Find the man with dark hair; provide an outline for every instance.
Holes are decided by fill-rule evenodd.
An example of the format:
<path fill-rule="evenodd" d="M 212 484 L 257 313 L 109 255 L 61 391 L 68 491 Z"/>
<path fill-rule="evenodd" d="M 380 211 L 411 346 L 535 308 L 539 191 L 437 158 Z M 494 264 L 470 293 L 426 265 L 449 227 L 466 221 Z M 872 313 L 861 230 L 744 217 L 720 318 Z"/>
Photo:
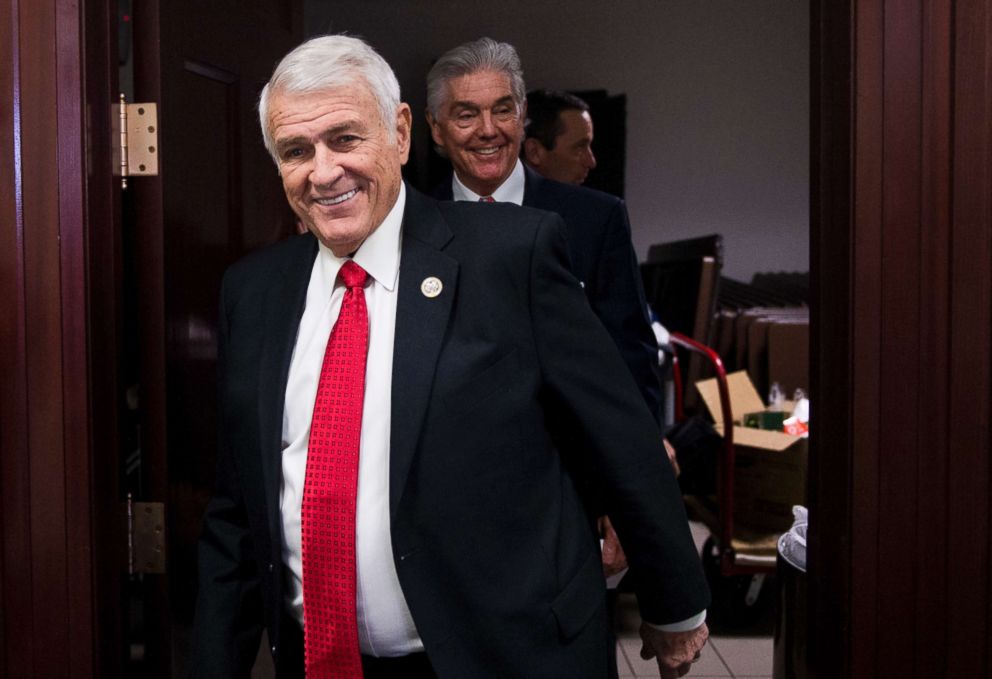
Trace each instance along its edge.
<path fill-rule="evenodd" d="M 527 165 L 545 177 L 568 184 L 581 185 L 586 179 L 590 171 L 596 167 L 596 159 L 592 149 L 593 135 L 593 125 L 588 105 L 583 99 L 566 92 L 554 90 L 533 90 L 527 94 L 527 116 L 522 156 Z"/>

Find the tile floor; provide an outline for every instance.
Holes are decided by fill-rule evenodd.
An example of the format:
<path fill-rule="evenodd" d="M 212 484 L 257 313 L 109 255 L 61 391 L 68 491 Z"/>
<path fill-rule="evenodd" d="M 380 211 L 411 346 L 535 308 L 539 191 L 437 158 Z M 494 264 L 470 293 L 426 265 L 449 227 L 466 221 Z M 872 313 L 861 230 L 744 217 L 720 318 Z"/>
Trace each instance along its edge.
<path fill-rule="evenodd" d="M 710 621 L 711 636 L 700 657 L 687 676 L 693 678 L 722 677 L 726 678 L 771 679 L 773 651 L 772 633 L 774 610 L 765 603 L 764 613 L 745 626 L 726 627 Z M 640 640 L 637 632 L 640 622 L 634 596 L 622 593 L 617 611 L 618 669 L 621 678 L 660 677 L 656 660 L 645 661 L 640 658 Z M 690 526 L 697 546 L 700 550 L 709 533 L 702 524 L 691 522 Z M 768 597 L 773 594 L 774 582 L 766 579 L 765 586 L 770 589 L 762 595 Z"/>
<path fill-rule="evenodd" d="M 710 678 L 714 677 L 731 678 L 768 679 L 772 678 L 772 636 L 760 626 L 754 630 L 735 630 L 731 633 L 717 629 L 713 630 L 708 644 L 704 647 L 700 659 L 693 666 L 688 678 Z M 640 620 L 637 614 L 636 603 L 631 595 L 622 595 L 618 615 L 618 632 L 619 644 L 617 661 L 620 678 L 643 678 L 660 677 L 656 660 L 644 661 L 640 656 L 641 645 L 637 632 Z"/>

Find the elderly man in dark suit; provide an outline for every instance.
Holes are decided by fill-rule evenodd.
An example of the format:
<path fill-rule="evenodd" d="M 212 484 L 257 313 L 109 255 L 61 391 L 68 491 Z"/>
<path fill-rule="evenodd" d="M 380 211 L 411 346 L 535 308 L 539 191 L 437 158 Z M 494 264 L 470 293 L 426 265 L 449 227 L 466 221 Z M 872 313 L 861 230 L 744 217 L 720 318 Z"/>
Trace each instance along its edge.
<path fill-rule="evenodd" d="M 631 237 L 627 211 L 623 201 L 614 196 L 549 179 L 518 160 L 524 139 L 527 102 L 521 64 L 513 45 L 483 38 L 452 48 L 435 62 L 427 77 L 428 120 L 435 143 L 442 148 L 454 167 L 452 177 L 436 189 L 434 196 L 443 200 L 508 202 L 555 212 L 563 218 L 572 271 L 580 280 L 590 305 L 613 339 L 653 416 L 661 420 L 661 396 L 657 371 L 657 345 L 650 323 Z M 603 564 L 606 575 L 620 573 L 627 564 L 624 552 L 607 516 L 599 519 L 603 542 Z M 583 483 L 583 492 L 592 513 L 603 514 L 590 470 L 579 470 L 576 475 Z M 674 464 L 674 450 L 666 443 L 667 451 Z M 685 623 L 702 623 L 702 617 Z"/>
<path fill-rule="evenodd" d="M 627 211 L 623 201 L 611 195 L 547 179 L 518 160 L 525 135 L 526 93 L 520 60 L 512 45 L 484 38 L 452 48 L 435 62 L 427 77 L 427 118 L 434 141 L 445 153 L 453 165 L 453 176 L 434 190 L 435 198 L 446 200 L 507 202 L 555 212 L 564 219 L 572 270 L 579 279 L 594 310 L 614 340 L 654 417 L 660 418 L 660 388 L 657 373 L 657 345 L 651 328 L 631 237 Z"/>
<path fill-rule="evenodd" d="M 247 677 L 265 626 L 280 677 L 403 678 L 606 677 L 610 666 L 599 555 L 563 456 L 582 457 L 600 473 L 613 518 L 628 547 L 644 619 L 662 625 L 694 615 L 708 604 L 708 592 L 686 525 L 673 474 L 661 454 L 655 426 L 609 337 L 591 312 L 568 267 L 560 219 L 553 214 L 512 207 L 434 202 L 402 184 L 400 170 L 409 153 L 411 115 L 389 66 L 365 43 L 347 36 L 326 36 L 306 42 L 283 59 L 263 92 L 259 108 L 266 143 L 276 161 L 287 198 L 308 231 L 234 264 L 225 277 L 221 297 L 221 447 L 216 492 L 204 519 L 191 665 L 194 677 Z M 644 625 L 644 654 L 657 656 L 664 677 L 685 673 L 705 640 L 705 628 L 679 634 Z M 567 435 L 583 443 L 560 451 L 556 442 Z"/>

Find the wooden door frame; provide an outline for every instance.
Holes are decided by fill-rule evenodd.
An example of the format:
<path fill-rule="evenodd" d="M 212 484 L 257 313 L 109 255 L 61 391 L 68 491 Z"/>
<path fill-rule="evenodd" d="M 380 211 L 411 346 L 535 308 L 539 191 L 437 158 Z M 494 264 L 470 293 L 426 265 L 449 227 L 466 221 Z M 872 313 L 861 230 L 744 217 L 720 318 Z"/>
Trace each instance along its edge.
<path fill-rule="evenodd" d="M 0 337 L 0 423 L 0 674 L 7 676 L 119 676 L 123 652 L 119 598 L 125 547 L 117 489 L 115 350 L 117 319 L 115 304 L 117 203 L 111 152 L 111 87 L 116 81 L 116 5 L 113 1 L 6 0 L 0 4 L 0 43 L 7 51 L 0 60 L 0 154 L 0 295 L 3 333 Z"/>
<path fill-rule="evenodd" d="M 811 677 L 989 677 L 992 630 L 990 491 L 990 435 L 992 380 L 992 55 L 992 0 L 811 0 L 812 124 L 811 258 L 813 287 L 812 382 L 815 433 L 810 458 L 809 648 Z"/>
<path fill-rule="evenodd" d="M 827 464 L 825 450 L 851 451 L 852 417 L 846 405 L 853 383 L 850 371 L 851 278 L 851 151 L 852 62 L 850 30 L 852 0 L 811 0 L 810 157 L 811 183 L 810 199 L 811 323 L 811 398 L 816 407 L 809 463 L 808 503 L 812 517 L 808 560 L 809 609 L 804 620 L 795 621 L 806 628 L 808 674 L 824 679 L 843 675 L 845 641 L 849 633 L 850 547 L 848 539 L 852 523 L 850 457 L 841 453 Z M 829 428 L 817 426 L 818 422 L 837 423 Z M 832 489 L 827 495 L 819 489 Z"/>

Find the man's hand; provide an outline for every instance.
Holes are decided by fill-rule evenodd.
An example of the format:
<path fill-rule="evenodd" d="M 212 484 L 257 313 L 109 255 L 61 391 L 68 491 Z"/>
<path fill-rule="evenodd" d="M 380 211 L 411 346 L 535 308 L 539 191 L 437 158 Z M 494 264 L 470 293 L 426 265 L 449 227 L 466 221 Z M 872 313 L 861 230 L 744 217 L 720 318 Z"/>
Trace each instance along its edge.
<path fill-rule="evenodd" d="M 602 516 L 599 521 L 600 535 L 603 539 L 602 550 L 602 562 L 605 577 L 609 577 L 618 573 L 628 566 L 625 554 L 616 533 L 607 516 Z"/>
<path fill-rule="evenodd" d="M 663 443 L 669 460 L 673 468 L 676 479 L 680 474 L 680 468 L 676 456 L 676 451 L 672 445 L 667 439 L 663 439 Z"/>
<path fill-rule="evenodd" d="M 708 629 L 705 623 L 693 630 L 682 632 L 665 632 L 642 622 L 640 629 L 640 634 L 643 643 L 640 655 L 645 660 L 657 657 L 661 679 L 675 679 L 688 673 L 692 664 L 700 657 L 700 652 L 708 638 Z"/>

